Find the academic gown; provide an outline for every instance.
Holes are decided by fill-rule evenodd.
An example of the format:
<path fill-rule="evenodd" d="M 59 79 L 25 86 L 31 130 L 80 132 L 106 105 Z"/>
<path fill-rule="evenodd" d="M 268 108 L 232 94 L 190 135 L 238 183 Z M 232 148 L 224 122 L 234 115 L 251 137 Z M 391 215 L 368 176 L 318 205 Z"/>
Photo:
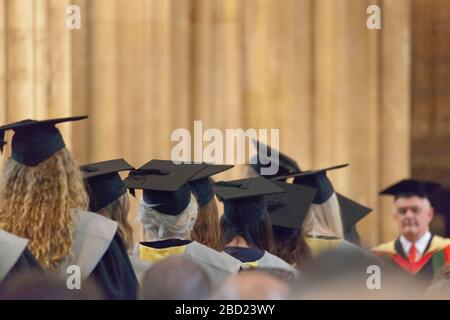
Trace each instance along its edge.
<path fill-rule="evenodd" d="M 70 258 L 64 260 L 60 265 L 58 272 L 61 279 L 66 280 L 69 275 L 66 269 L 72 264 L 80 267 L 82 280 L 94 280 L 103 292 L 106 299 L 136 299 L 138 283 L 122 240 L 117 232 L 117 223 L 95 213 L 73 210 L 72 215 L 74 223 L 74 238 Z M 26 247 L 28 240 L 13 235 L 0 230 L 0 281 L 8 272 L 8 278 L 14 273 L 27 271 L 33 269 L 42 270 L 36 260 Z"/>
<path fill-rule="evenodd" d="M 295 275 L 298 275 L 298 270 L 294 267 L 280 258 L 264 250 L 254 248 L 236 247 L 225 247 L 223 251 L 234 257 L 243 263 L 244 268 L 270 268 L 279 269 L 291 272 Z"/>
<path fill-rule="evenodd" d="M 381 258 L 385 262 L 386 270 L 396 272 L 405 276 L 410 279 L 414 279 L 423 284 L 424 285 L 429 285 L 435 273 L 444 265 L 450 265 L 450 239 L 440 237 L 436 235 L 432 235 L 423 255 L 417 262 L 410 266 L 408 262 L 408 257 L 403 248 L 399 239 L 382 244 L 372 249 L 373 253 Z"/>
<path fill-rule="evenodd" d="M 361 246 L 360 237 L 356 229 L 356 226 L 352 226 L 349 230 L 345 232 L 344 236 L 345 240 L 346 240 L 358 246 Z"/>
<path fill-rule="evenodd" d="M 139 259 L 132 259 L 133 266 L 139 270 L 138 273 L 143 274 L 142 266 L 147 264 L 147 269 L 153 264 L 162 260 L 172 255 L 185 255 L 201 265 L 208 274 L 214 288 L 218 287 L 227 277 L 238 273 L 243 265 L 236 259 L 223 252 L 219 252 L 195 241 L 175 239 L 166 239 L 157 241 L 145 242 L 138 243 L 138 251 Z"/>
<path fill-rule="evenodd" d="M 123 243 L 117 232 L 117 222 L 92 212 L 86 212 L 75 210 L 73 212 L 74 226 L 74 238 L 71 258 L 62 262 L 60 266 L 60 274 L 63 279 L 67 278 L 67 267 L 71 265 L 76 265 L 80 267 L 82 280 L 92 279 L 96 281 L 97 285 L 102 289 L 106 299 L 135 299 L 137 292 L 137 280 L 133 270 Z"/>
<path fill-rule="evenodd" d="M 103 290 L 107 299 L 111 299 L 115 300 L 119 299 L 124 300 L 133 300 L 137 298 L 138 282 L 129 258 L 122 239 L 118 233 L 116 233 L 109 247 L 93 271 L 89 278 L 94 279 Z"/>
<path fill-rule="evenodd" d="M 33 271 L 43 271 L 37 261 L 32 255 L 27 248 L 28 240 L 4 231 L 0 229 L 0 282 L 18 274 Z"/>
<path fill-rule="evenodd" d="M 369 251 L 362 248 L 344 239 L 339 239 L 339 238 L 323 236 L 313 237 L 308 236 L 304 239 L 311 251 L 311 255 L 313 260 L 321 256 L 326 256 L 331 253 L 331 256 L 339 257 L 341 263 L 348 263 L 357 265 L 360 264 L 365 266 L 364 271 L 365 273 L 367 267 L 371 265 L 375 265 L 381 268 L 383 267 L 383 261 Z"/>

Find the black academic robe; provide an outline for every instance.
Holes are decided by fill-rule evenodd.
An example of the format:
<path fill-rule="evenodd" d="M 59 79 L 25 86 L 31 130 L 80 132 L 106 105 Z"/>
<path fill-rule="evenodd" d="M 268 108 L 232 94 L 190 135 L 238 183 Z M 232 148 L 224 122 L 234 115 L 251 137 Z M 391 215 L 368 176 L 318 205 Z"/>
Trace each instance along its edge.
<path fill-rule="evenodd" d="M 373 253 L 381 258 L 385 262 L 384 266 L 386 271 L 392 274 L 396 274 L 400 277 L 407 280 L 413 280 L 420 284 L 425 286 L 430 284 L 435 273 L 444 265 L 450 264 L 450 240 L 433 235 L 428 243 L 423 255 L 422 255 L 421 259 L 411 266 L 408 262 L 408 257 L 404 250 L 398 237 L 396 240 L 381 245 L 372 249 Z"/>
<path fill-rule="evenodd" d="M 138 282 L 123 242 L 118 233 L 116 233 L 109 247 L 91 274 L 89 278 L 94 280 L 103 291 L 107 299 L 122 300 L 131 300 L 136 299 L 138 287 Z"/>
<path fill-rule="evenodd" d="M 18 260 L 13 267 L 8 273 L 4 279 L 3 281 L 5 281 L 13 277 L 18 276 L 25 273 L 32 272 L 43 272 L 43 270 L 39 263 L 34 257 L 28 249 L 29 248 L 26 248 L 19 258 Z"/>

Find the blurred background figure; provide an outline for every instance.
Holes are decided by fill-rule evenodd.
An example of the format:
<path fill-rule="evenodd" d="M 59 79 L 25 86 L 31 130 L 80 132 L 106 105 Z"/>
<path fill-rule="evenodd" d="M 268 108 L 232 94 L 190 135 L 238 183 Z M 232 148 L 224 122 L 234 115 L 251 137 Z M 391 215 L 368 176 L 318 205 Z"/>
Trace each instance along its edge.
<path fill-rule="evenodd" d="M 435 300 L 450 300 L 450 265 L 447 265 L 440 268 L 436 273 L 433 279 L 432 283 L 427 289 L 425 294 L 425 298 Z"/>
<path fill-rule="evenodd" d="M 289 296 L 289 287 L 287 283 L 276 276 L 270 275 L 269 273 L 256 270 L 240 272 L 238 275 L 230 277 L 212 296 L 211 298 L 217 300 L 286 300 Z"/>
<path fill-rule="evenodd" d="M 342 300 L 377 299 L 419 299 L 423 298 L 423 290 L 407 279 L 392 273 L 381 262 L 375 263 L 371 257 L 361 255 L 355 251 L 340 252 L 333 250 L 328 252 L 325 252 L 311 261 L 302 269 L 302 273 L 299 278 L 294 287 L 292 297 L 294 299 L 335 299 Z"/>
<path fill-rule="evenodd" d="M 141 285 L 141 293 L 140 298 L 144 300 L 204 300 L 208 298 L 212 289 L 212 284 L 206 271 L 198 264 L 188 257 L 182 256 L 171 256 L 153 265 L 148 269 L 143 278 Z"/>
<path fill-rule="evenodd" d="M 13 276 L 9 278 L 4 282 L 0 284 L 0 300 L 97 300 L 104 299 L 105 297 L 101 289 L 92 281 L 88 281 L 83 283 L 80 289 L 69 290 L 65 281 L 53 275 L 33 272 L 29 272 L 29 273 Z"/>
<path fill-rule="evenodd" d="M 433 276 L 442 266 L 450 265 L 450 239 L 441 237 L 430 232 L 430 225 L 434 215 L 434 210 L 429 199 L 431 194 L 440 186 L 438 183 L 413 179 L 405 179 L 390 186 L 384 189 L 379 193 L 382 195 L 389 195 L 394 197 L 393 219 L 397 226 L 398 230 L 398 234 L 396 238 L 388 242 L 381 244 L 371 250 L 376 254 L 381 257 L 392 270 L 404 275 L 409 276 L 410 280 L 419 283 L 424 286 L 428 286 L 433 278 Z"/>

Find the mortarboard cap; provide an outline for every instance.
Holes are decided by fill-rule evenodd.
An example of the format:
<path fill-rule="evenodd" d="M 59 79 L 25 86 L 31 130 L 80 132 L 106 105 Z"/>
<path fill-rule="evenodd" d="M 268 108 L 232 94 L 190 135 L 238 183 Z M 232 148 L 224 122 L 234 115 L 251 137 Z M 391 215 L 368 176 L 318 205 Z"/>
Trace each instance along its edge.
<path fill-rule="evenodd" d="M 169 215 L 178 215 L 189 206 L 191 193 L 187 183 L 191 178 L 207 166 L 206 164 L 175 164 L 169 160 L 153 160 L 148 163 L 137 170 L 131 171 L 129 175 L 124 181 L 127 188 L 134 194 L 134 189 L 143 190 L 143 198 L 146 203 L 155 207 L 158 212 Z"/>
<path fill-rule="evenodd" d="M 308 186 L 317 189 L 317 192 L 313 201 L 314 204 L 322 204 L 328 200 L 332 195 L 334 193 L 334 189 L 331 183 L 326 174 L 328 170 L 329 171 L 338 169 L 343 168 L 348 166 L 348 164 L 344 164 L 321 169 L 315 170 L 306 171 L 294 173 L 284 176 L 273 178 L 275 180 L 282 180 L 293 176 L 294 180 L 293 183 Z"/>
<path fill-rule="evenodd" d="M 3 153 L 4 140 L 5 132 L 13 129 L 14 133 L 12 140 L 12 158 L 19 163 L 29 166 L 36 166 L 49 158 L 58 151 L 64 148 L 65 144 L 62 136 L 59 130 L 55 126 L 60 123 L 77 121 L 88 118 L 85 116 L 80 116 L 78 117 L 73 117 L 53 119 L 40 121 L 32 120 L 26 120 L 6 125 L 0 127 L 0 141 L 2 141 L 0 149 Z"/>
<path fill-rule="evenodd" d="M 265 196 L 266 201 L 271 220 L 273 226 L 277 226 L 290 229 L 301 230 L 302 225 L 311 205 L 317 191 L 316 189 L 302 185 L 286 183 L 279 181 L 271 181 L 286 192 L 284 193 L 276 194 Z"/>
<path fill-rule="evenodd" d="M 270 176 L 262 175 L 268 177 L 275 177 L 280 176 L 287 175 L 291 173 L 300 171 L 300 167 L 298 165 L 296 161 L 284 154 L 257 140 L 253 140 L 257 151 L 257 155 L 255 155 L 251 162 L 251 166 L 257 173 L 261 175 L 261 168 L 268 167 L 271 165 L 268 161 L 274 160 L 278 162 L 278 173 L 274 175 Z M 271 156 L 274 149 L 279 155 L 278 159 L 271 159 L 270 155 Z M 260 148 L 262 147 L 268 151 L 260 153 Z M 267 165 L 262 163 L 267 162 Z M 269 157 L 266 156 L 269 155 Z"/>
<path fill-rule="evenodd" d="M 439 183 L 418 180 L 412 179 L 405 179 L 390 186 L 380 192 L 380 195 L 392 195 L 396 198 L 400 197 L 404 197 L 417 196 L 423 198 L 428 197 L 441 186 Z"/>
<path fill-rule="evenodd" d="M 189 180 L 188 184 L 196 198 L 200 207 L 203 207 L 207 204 L 213 199 L 214 195 L 212 184 L 210 177 L 221 172 L 228 170 L 234 167 L 233 165 L 214 165 L 206 164 L 208 165 Z"/>
<path fill-rule="evenodd" d="M 118 160 L 113 160 L 89 164 L 81 166 L 80 168 L 83 173 L 89 192 L 90 202 L 89 209 L 93 212 L 97 212 L 119 198 L 126 193 L 127 189 L 118 172 L 129 171 L 135 169 L 123 159 L 116 159 Z"/>
<path fill-rule="evenodd" d="M 372 209 L 362 205 L 338 193 L 337 196 L 341 211 L 341 216 L 343 225 L 344 233 L 350 232 L 353 226 L 372 211 Z"/>
<path fill-rule="evenodd" d="M 267 212 L 267 206 L 264 197 L 271 194 L 283 193 L 285 191 L 270 181 L 262 177 L 256 177 L 254 178 L 250 178 L 224 182 L 219 182 L 213 185 L 213 189 L 215 193 L 224 203 L 224 219 L 232 225 L 237 227 L 244 226 L 251 223 L 259 221 L 263 215 Z"/>

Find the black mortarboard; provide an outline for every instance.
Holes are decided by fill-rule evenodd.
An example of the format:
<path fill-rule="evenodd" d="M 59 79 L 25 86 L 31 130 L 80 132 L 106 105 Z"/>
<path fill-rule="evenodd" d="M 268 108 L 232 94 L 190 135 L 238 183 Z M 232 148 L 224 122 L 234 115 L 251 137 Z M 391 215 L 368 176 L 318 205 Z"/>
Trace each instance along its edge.
<path fill-rule="evenodd" d="M 372 211 L 372 209 L 362 205 L 338 193 L 337 196 L 341 211 L 341 216 L 343 225 L 344 233 L 350 232 L 353 226 Z"/>
<path fill-rule="evenodd" d="M 286 179 L 290 177 L 294 177 L 293 183 L 308 186 L 317 189 L 317 192 L 313 201 L 314 204 L 321 204 L 327 201 L 331 197 L 334 192 L 334 189 L 331 183 L 326 174 L 328 170 L 329 171 L 349 166 L 347 164 L 344 164 L 317 170 L 306 171 L 294 173 L 284 176 L 274 178 L 274 180 L 281 180 Z"/>
<path fill-rule="evenodd" d="M 273 194 L 286 192 L 270 181 L 262 177 L 256 177 L 254 178 L 242 179 L 233 181 L 219 182 L 213 185 L 213 189 L 215 193 L 224 203 L 224 219 L 232 225 L 237 227 L 246 225 L 260 220 L 263 215 L 267 212 L 267 207 L 264 196 Z"/>
<path fill-rule="evenodd" d="M 135 188 L 143 190 L 143 198 L 146 203 L 154 206 L 157 211 L 169 215 L 178 215 L 189 206 L 191 193 L 187 183 L 191 178 L 207 166 L 206 164 L 175 164 L 169 160 L 153 160 L 148 163 L 137 170 L 133 170 L 125 180 L 125 184 L 133 193 Z"/>
<path fill-rule="evenodd" d="M 436 190 L 440 187 L 439 183 L 418 180 L 412 179 L 406 179 L 388 187 L 380 192 L 380 195 L 392 195 L 396 198 L 400 197 L 404 197 L 417 196 L 423 198 L 428 197 Z"/>
<path fill-rule="evenodd" d="M 284 175 L 287 175 L 291 173 L 300 171 L 300 167 L 298 165 L 296 161 L 284 154 L 266 145 L 259 141 L 253 140 L 253 142 L 257 150 L 257 154 L 253 157 L 250 165 L 257 173 L 261 175 L 261 168 L 272 166 L 269 162 L 271 159 L 272 152 L 277 151 L 279 156 L 278 159 L 273 159 L 278 162 L 278 170 L 277 174 L 269 176 L 265 175 L 262 176 L 269 177 L 276 177 Z M 268 151 L 260 153 L 260 147 Z M 269 156 L 267 159 L 267 154 Z"/>
<path fill-rule="evenodd" d="M 93 212 L 97 212 L 119 198 L 126 193 L 127 190 L 118 172 L 127 171 L 134 169 L 129 163 L 122 159 L 116 159 L 118 160 L 113 160 L 89 164 L 81 166 L 80 168 L 84 175 L 89 191 L 90 202 L 89 206 L 89 210 Z"/>
<path fill-rule="evenodd" d="M 292 229 L 301 230 L 302 225 L 311 205 L 317 191 L 316 189 L 301 185 L 287 183 L 279 181 L 271 181 L 286 192 L 284 193 L 276 194 L 265 196 L 265 198 L 270 216 L 272 225 Z"/>
<path fill-rule="evenodd" d="M 0 141 L 3 141 L 0 149 L 3 153 L 4 139 L 4 135 L 7 130 L 13 130 L 14 134 L 12 140 L 12 158 L 19 163 L 29 166 L 36 166 L 49 158 L 58 151 L 64 148 L 65 144 L 62 136 L 59 130 L 55 126 L 60 123 L 77 121 L 88 118 L 86 116 L 81 116 L 77 117 L 61 118 L 40 121 L 32 120 L 26 120 L 6 125 L 0 127 Z"/>
<path fill-rule="evenodd" d="M 188 184 L 196 198 L 200 207 L 202 207 L 209 203 L 214 196 L 214 194 L 210 177 L 221 172 L 228 170 L 234 167 L 233 165 L 212 165 L 208 164 L 207 166 L 190 179 Z"/>

